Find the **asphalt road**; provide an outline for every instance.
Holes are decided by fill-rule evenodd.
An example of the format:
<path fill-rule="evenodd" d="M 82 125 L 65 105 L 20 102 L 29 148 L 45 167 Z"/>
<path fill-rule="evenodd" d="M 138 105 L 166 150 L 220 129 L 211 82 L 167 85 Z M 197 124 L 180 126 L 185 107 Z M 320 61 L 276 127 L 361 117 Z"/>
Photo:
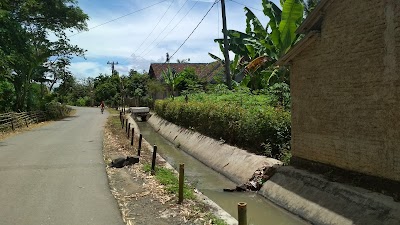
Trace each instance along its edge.
<path fill-rule="evenodd" d="M 108 113 L 101 114 L 99 108 L 79 108 L 74 116 L 0 141 L 0 225 L 24 224 L 39 225 L 119 225 L 123 223 L 116 201 L 110 192 L 102 154 L 103 131 Z"/>

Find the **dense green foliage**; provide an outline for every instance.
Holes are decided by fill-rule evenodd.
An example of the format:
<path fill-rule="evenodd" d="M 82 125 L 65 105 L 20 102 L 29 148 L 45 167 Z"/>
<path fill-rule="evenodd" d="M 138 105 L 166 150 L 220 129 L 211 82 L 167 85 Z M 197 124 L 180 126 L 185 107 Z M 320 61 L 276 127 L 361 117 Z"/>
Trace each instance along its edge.
<path fill-rule="evenodd" d="M 173 100 L 169 99 L 165 100 L 157 100 L 155 106 L 155 111 L 163 118 L 173 123 L 199 132 L 208 136 L 249 150 L 256 153 L 280 158 L 284 151 L 290 149 L 290 112 L 280 107 L 273 107 L 273 98 L 266 95 L 254 95 L 248 92 L 242 91 L 223 94 L 194 94 L 188 96 L 188 102 L 182 97 L 178 97 Z"/>
<path fill-rule="evenodd" d="M 103 100 L 108 107 L 115 107 L 118 105 L 122 105 L 122 95 L 126 105 L 139 105 L 147 99 L 143 97 L 148 96 L 149 88 L 147 84 L 150 82 L 147 74 L 141 74 L 134 70 L 131 70 L 128 75 L 124 75 L 120 76 L 118 72 L 115 71 L 113 75 L 101 74 L 94 78 L 88 78 L 81 80 L 77 80 L 72 76 L 68 76 L 62 81 L 59 87 L 55 88 L 53 94 L 56 100 L 69 105 L 84 106 L 98 106 Z"/>
<path fill-rule="evenodd" d="M 281 7 L 278 7 L 274 2 L 267 0 L 262 0 L 263 13 L 269 18 L 269 22 L 265 27 L 248 7 L 244 7 L 246 18 L 246 28 L 244 32 L 233 30 L 228 30 L 227 34 L 229 37 L 229 45 L 228 49 L 235 54 L 234 60 L 231 64 L 231 72 L 234 80 L 241 81 L 241 85 L 249 87 L 253 89 L 264 89 L 276 83 L 284 83 L 289 84 L 289 77 L 288 68 L 275 66 L 275 62 L 282 56 L 299 40 L 300 36 L 294 32 L 304 19 L 303 12 L 305 3 L 300 0 L 287 0 L 281 1 Z M 214 40 L 219 44 L 221 50 L 225 48 L 223 44 L 223 38 Z M 214 55 L 209 55 L 215 59 L 219 58 Z"/>
<path fill-rule="evenodd" d="M 70 63 L 72 56 L 83 56 L 84 50 L 74 45 L 70 44 L 66 31 L 81 31 L 87 29 L 86 21 L 88 17 L 77 5 L 76 0 L 29 0 L 25 1 L 17 0 L 0 0 L 0 80 L 5 80 L 13 85 L 12 98 L 12 109 L 16 111 L 43 109 L 45 103 L 46 95 L 42 85 L 47 84 L 52 87 L 56 81 L 62 79 L 69 74 L 66 68 Z M 10 107 L 3 105 L 0 109 L 4 111 L 9 110 Z M 40 95 L 36 95 L 38 84 L 41 90 Z"/>

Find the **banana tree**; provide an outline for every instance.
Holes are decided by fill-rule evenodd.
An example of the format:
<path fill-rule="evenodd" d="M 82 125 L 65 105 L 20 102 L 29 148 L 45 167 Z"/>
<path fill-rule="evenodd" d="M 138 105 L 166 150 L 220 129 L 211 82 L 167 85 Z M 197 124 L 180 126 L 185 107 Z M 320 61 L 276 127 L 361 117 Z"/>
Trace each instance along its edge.
<path fill-rule="evenodd" d="M 184 75 L 183 77 L 182 74 L 174 72 L 169 66 L 167 69 L 168 70 L 163 71 L 162 74 L 164 81 L 168 86 L 171 92 L 171 96 L 173 100 L 174 99 L 175 93 L 175 89 L 178 84 L 184 79 Z"/>
<path fill-rule="evenodd" d="M 269 86 L 278 81 L 283 81 L 288 82 L 288 74 L 286 69 L 277 67 L 273 64 L 282 56 L 299 40 L 299 36 L 295 32 L 297 28 L 301 23 L 303 19 L 303 13 L 304 7 L 302 1 L 298 0 L 281 0 L 281 10 L 274 2 L 267 0 L 263 0 L 262 3 L 264 13 L 270 20 L 267 26 L 263 26 L 261 22 L 249 8 L 245 7 L 246 17 L 246 28 L 245 33 L 233 30 L 228 30 L 229 44 L 229 50 L 243 58 L 246 75 L 243 85 L 259 83 L 265 86 Z M 214 40 L 219 43 L 221 48 L 224 48 L 221 38 Z M 262 85 L 253 85 L 255 89 L 264 86 Z"/>

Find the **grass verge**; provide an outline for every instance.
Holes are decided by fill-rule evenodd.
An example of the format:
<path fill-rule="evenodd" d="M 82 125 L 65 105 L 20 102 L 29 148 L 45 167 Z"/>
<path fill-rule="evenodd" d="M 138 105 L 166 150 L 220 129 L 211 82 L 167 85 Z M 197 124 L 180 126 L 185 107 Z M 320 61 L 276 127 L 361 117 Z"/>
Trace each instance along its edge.
<path fill-rule="evenodd" d="M 228 225 L 225 221 L 210 213 L 210 208 L 202 202 L 197 199 L 194 189 L 189 184 L 185 184 L 184 191 L 184 201 L 182 205 L 176 204 L 179 187 L 178 177 L 176 172 L 170 169 L 164 167 L 164 161 L 157 160 L 156 165 L 155 177 L 150 175 L 151 167 L 151 158 L 152 152 L 145 144 L 142 148 L 140 163 L 133 166 L 130 170 L 136 171 L 142 175 L 135 174 L 134 176 L 143 177 L 147 182 L 152 184 L 150 193 L 159 193 L 162 199 L 169 199 L 170 205 L 167 209 L 172 210 L 177 210 L 176 213 L 187 218 L 192 218 L 193 224 L 199 224 L 199 221 L 195 222 L 196 218 L 201 218 L 201 225 L 205 224 Z M 135 145 L 133 149 L 130 145 L 130 141 L 126 138 L 125 130 L 121 128 L 121 123 L 119 117 L 119 111 L 113 110 L 109 110 L 110 115 L 107 124 L 107 128 L 114 139 L 113 144 L 115 149 L 120 149 L 117 151 L 128 151 L 131 153 L 136 153 L 136 143 L 138 143 L 138 134 L 135 132 Z M 183 212 L 191 212 L 184 215 Z M 153 203 L 157 201 L 149 201 Z"/>
<path fill-rule="evenodd" d="M 172 170 L 162 167 L 156 166 L 155 169 L 155 177 L 161 184 L 165 186 L 166 189 L 169 193 L 178 195 L 179 187 L 179 181 L 175 174 Z M 185 183 L 183 192 L 184 194 L 184 198 L 187 199 L 191 199 L 191 200 L 195 199 L 193 188 L 187 184 L 186 185 Z M 151 171 L 151 165 L 149 164 L 144 164 L 144 171 L 147 173 Z"/>

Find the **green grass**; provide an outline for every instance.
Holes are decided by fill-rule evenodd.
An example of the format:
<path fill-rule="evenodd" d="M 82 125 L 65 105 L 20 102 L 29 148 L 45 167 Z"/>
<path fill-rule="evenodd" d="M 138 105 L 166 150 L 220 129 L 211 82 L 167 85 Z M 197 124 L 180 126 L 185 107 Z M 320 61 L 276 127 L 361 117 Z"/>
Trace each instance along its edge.
<path fill-rule="evenodd" d="M 161 184 L 165 186 L 167 191 L 170 193 L 175 194 L 177 195 L 179 190 L 179 181 L 176 175 L 172 170 L 162 167 L 160 167 L 156 166 L 155 171 L 155 176 L 156 178 Z M 195 199 L 195 196 L 193 190 L 189 185 L 185 184 L 184 187 L 183 194 L 184 192 L 184 198 L 187 199 Z M 149 164 L 144 164 L 144 171 L 146 172 L 150 172 L 151 170 L 151 165 Z"/>
<path fill-rule="evenodd" d="M 120 111 L 118 110 L 113 109 L 115 108 L 106 108 L 107 111 L 111 114 L 118 114 L 119 116 Z"/>
<path fill-rule="evenodd" d="M 112 127 L 115 128 L 121 128 L 122 130 L 121 120 L 120 122 L 119 114 L 118 116 L 116 115 L 111 115 L 110 119 L 109 117 Z"/>
<path fill-rule="evenodd" d="M 222 219 L 221 219 L 210 213 L 208 215 L 207 213 L 207 218 L 212 220 L 213 222 L 213 224 L 218 225 L 229 225 Z"/>
<path fill-rule="evenodd" d="M 178 179 L 176 175 L 172 170 L 162 167 L 157 167 L 157 165 L 155 169 L 156 171 L 155 176 L 158 181 L 163 185 L 166 186 L 166 189 L 169 193 L 176 194 L 177 196 L 178 192 L 179 184 Z M 195 194 L 194 196 L 193 188 L 186 184 L 184 186 L 184 199 L 195 199 Z M 217 217 L 211 213 L 208 213 L 206 217 L 209 221 L 210 218 L 213 222 L 213 224 L 220 225 L 228 225 L 225 221 Z M 146 172 L 150 172 L 151 170 L 151 165 L 149 164 L 144 164 L 144 171 Z"/>

